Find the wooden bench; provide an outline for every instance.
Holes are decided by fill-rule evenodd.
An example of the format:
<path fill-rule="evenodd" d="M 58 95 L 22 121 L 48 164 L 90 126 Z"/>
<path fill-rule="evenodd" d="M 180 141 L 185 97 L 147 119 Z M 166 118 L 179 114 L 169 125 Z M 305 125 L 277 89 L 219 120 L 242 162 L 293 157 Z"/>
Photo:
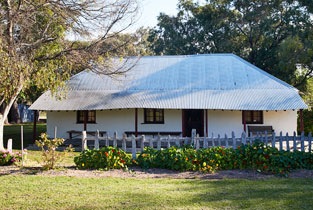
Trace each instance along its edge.
<path fill-rule="evenodd" d="M 172 136 L 178 136 L 182 135 L 182 132 L 162 132 L 146 131 L 146 132 L 144 131 L 142 132 L 137 132 L 138 136 L 139 136 L 143 135 L 150 136 L 154 137 L 158 135 L 165 136 L 171 135 Z M 135 132 L 133 131 L 126 131 L 125 133 L 128 137 L 132 135 L 135 135 Z"/>
<path fill-rule="evenodd" d="M 74 136 L 74 138 L 81 137 L 82 133 L 82 131 L 71 130 L 66 132 L 69 133 L 69 139 L 73 139 Z M 95 136 L 97 131 L 87 131 L 87 135 L 90 135 Z M 104 136 L 107 132 L 105 131 L 99 131 L 100 136 Z M 72 135 L 74 134 L 75 136 Z"/>
<path fill-rule="evenodd" d="M 253 136 L 257 136 L 255 135 L 259 132 L 260 134 L 261 132 L 263 136 L 266 130 L 267 131 L 267 135 L 270 136 L 271 136 L 274 131 L 272 126 L 248 126 L 248 129 L 249 137 L 251 132 Z"/>

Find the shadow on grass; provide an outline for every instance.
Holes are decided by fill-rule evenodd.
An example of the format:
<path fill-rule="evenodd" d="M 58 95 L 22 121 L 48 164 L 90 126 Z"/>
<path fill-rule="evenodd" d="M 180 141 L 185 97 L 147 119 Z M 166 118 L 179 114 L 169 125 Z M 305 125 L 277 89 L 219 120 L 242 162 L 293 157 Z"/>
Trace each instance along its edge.
<path fill-rule="evenodd" d="M 304 209 L 312 209 L 313 201 L 312 199 L 313 195 L 313 180 L 303 179 L 279 179 L 274 178 L 265 180 L 231 180 L 225 179 L 213 181 L 191 180 L 171 180 L 165 179 L 154 182 L 148 187 L 142 182 L 132 183 L 128 193 L 123 192 L 113 191 L 116 201 L 114 205 L 108 204 L 104 208 L 129 209 L 283 209 L 287 210 Z M 89 205 L 85 203 L 80 206 L 69 206 L 68 209 L 88 209 L 99 208 L 96 203 Z M 136 188 L 143 189 L 140 193 Z M 305 186 L 310 185 L 310 187 Z"/>
<path fill-rule="evenodd" d="M 16 175 L 37 175 L 40 173 L 48 171 L 49 170 L 46 170 L 42 167 L 27 167 L 9 166 L 1 166 L 0 171 L 0 178 L 1 176 Z M 62 166 L 63 167 L 57 167 L 54 169 L 52 169 L 57 171 L 60 170 L 74 169 L 77 167 L 71 166 L 66 167 Z"/>

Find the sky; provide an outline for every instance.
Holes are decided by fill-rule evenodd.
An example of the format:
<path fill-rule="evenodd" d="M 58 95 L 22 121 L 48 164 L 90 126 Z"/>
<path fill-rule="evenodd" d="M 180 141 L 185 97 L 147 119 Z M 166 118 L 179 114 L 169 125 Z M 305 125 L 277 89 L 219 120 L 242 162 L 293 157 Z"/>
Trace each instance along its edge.
<path fill-rule="evenodd" d="M 178 11 L 177 9 L 177 5 L 179 1 L 180 0 L 138 0 L 140 4 L 140 7 L 136 23 L 125 30 L 123 33 L 131 33 L 135 32 L 138 28 L 143 27 L 148 27 L 152 28 L 157 25 L 157 18 L 161 12 L 162 12 L 168 15 L 176 15 Z M 67 39 L 72 40 L 85 40 L 84 38 L 78 37 L 70 33 L 67 35 Z M 204 0 L 194 0 L 194 2 L 202 2 L 206 0 Z M 96 37 L 99 35 L 95 32 L 94 37 Z"/>
<path fill-rule="evenodd" d="M 157 17 L 161 12 L 165 13 L 169 15 L 173 15 L 177 14 L 177 6 L 178 0 L 143 0 L 141 4 L 140 12 L 138 16 L 138 20 L 136 23 L 130 30 L 133 31 L 142 26 L 147 27 L 152 27 L 156 26 L 157 22 Z"/>

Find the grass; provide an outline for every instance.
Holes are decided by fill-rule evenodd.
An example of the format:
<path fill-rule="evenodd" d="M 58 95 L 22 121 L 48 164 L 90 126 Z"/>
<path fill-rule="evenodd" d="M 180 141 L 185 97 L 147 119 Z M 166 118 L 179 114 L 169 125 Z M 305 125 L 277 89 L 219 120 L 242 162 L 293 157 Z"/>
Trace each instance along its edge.
<path fill-rule="evenodd" d="M 77 177 L 34 175 L 16 175 L 12 174 L 0 176 L 0 203 L 1 209 L 257 209 L 282 209 L 286 210 L 290 209 L 294 210 L 301 209 L 312 209 L 313 203 L 313 179 L 272 178 L 255 180 L 235 179 L 210 180 L 188 179 L 146 179 L 124 178 L 93 178 Z M 26 166 L 31 167 L 36 166 L 36 160 L 41 160 L 41 153 L 38 151 L 29 151 L 27 157 Z M 73 157 L 80 154 L 77 152 L 73 152 L 62 162 L 62 166 L 74 166 Z"/>
<path fill-rule="evenodd" d="M 313 180 L 305 179 L 281 179 L 277 178 L 262 180 L 249 180 L 227 179 L 210 181 L 194 180 L 163 179 L 99 178 L 54 177 L 30 175 L 24 176 L 14 176 L 10 175 L 0 177 L 1 188 L 0 189 L 0 205 L 2 209 L 257 209 L 290 209 L 294 210 L 299 209 L 311 209 L 313 205 Z"/>
<path fill-rule="evenodd" d="M 33 124 L 29 123 L 25 124 L 19 124 L 5 125 L 4 128 L 4 143 L 5 149 L 7 146 L 7 141 L 9 138 L 13 139 L 13 148 L 16 149 L 20 149 L 21 147 L 21 135 L 20 131 L 21 129 L 21 125 L 23 125 L 24 135 L 24 147 L 26 147 L 30 144 L 33 144 Z M 46 124 L 37 124 L 37 138 L 42 132 L 46 132 Z"/>
<path fill-rule="evenodd" d="M 256 209 L 284 209 L 282 210 L 312 209 L 313 203 L 313 179 L 272 178 L 255 180 L 235 179 L 210 180 L 188 179 L 146 179 L 124 178 L 95 178 L 37 175 L 0 175 L 0 203 L 1 209 Z M 39 166 L 37 161 L 41 159 L 41 153 L 38 151 L 28 151 L 27 159 L 25 163 L 27 167 Z M 77 152 L 73 152 L 62 162 L 61 166 L 74 166 L 73 157 L 80 154 Z"/>

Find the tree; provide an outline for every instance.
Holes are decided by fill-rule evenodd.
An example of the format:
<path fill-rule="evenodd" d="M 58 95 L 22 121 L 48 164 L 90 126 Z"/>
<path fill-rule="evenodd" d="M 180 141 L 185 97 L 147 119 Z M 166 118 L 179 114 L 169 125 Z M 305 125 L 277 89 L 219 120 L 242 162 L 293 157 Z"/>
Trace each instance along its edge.
<path fill-rule="evenodd" d="M 100 47 L 100 54 L 103 53 L 102 50 L 107 51 L 105 50 L 110 50 L 110 51 L 112 55 L 121 56 L 137 56 L 139 55 L 144 56 L 151 55 L 152 53 L 148 47 L 149 43 L 147 39 L 148 37 L 148 29 L 143 28 L 139 28 L 136 32 L 132 33 L 123 33 L 105 41 Z"/>
<path fill-rule="evenodd" d="M 99 0 L 33 0 L 29 1 L 23 0 L 0 0 L 0 12 L 1 16 L 0 27 L 0 105 L 2 108 L 0 111 L 0 149 L 3 149 L 3 124 L 13 103 L 21 92 L 31 86 L 35 86 L 41 90 L 45 90 L 50 89 L 54 94 L 61 93 L 58 97 L 62 97 L 63 91 L 60 92 L 56 90 L 64 90 L 66 85 L 65 80 L 69 78 L 72 69 L 79 68 L 83 69 L 89 68 L 97 62 L 100 62 L 104 66 L 109 66 L 110 58 L 110 50 L 100 50 L 103 56 L 99 56 L 99 46 L 108 39 L 116 36 L 133 23 L 137 9 L 137 5 L 136 0 L 117 0 L 113 1 Z M 83 39 L 93 39 L 82 45 L 81 42 L 69 41 L 65 38 L 68 34 L 77 36 Z M 121 68 L 113 72 L 103 68 L 102 72 L 97 71 L 98 73 L 109 74 L 120 73 Z"/>
<path fill-rule="evenodd" d="M 178 55 L 185 54 L 208 53 L 215 53 L 227 51 L 231 51 L 232 46 L 236 44 L 232 42 L 230 31 L 230 25 L 228 19 L 232 14 L 223 6 L 218 6 L 215 4 L 208 4 L 200 7 L 198 3 L 192 3 L 192 1 L 180 1 L 179 10 L 176 16 L 169 16 L 163 13 L 159 14 L 157 27 L 150 30 L 149 40 L 151 43 L 150 48 L 157 54 L 163 54 Z"/>
<path fill-rule="evenodd" d="M 313 41 L 312 36 L 313 30 L 312 13 L 313 9 L 311 1 L 300 0 L 211 0 L 202 5 L 189 0 L 180 0 L 177 16 L 171 17 L 164 14 L 160 14 L 157 27 L 150 31 L 149 39 L 152 43 L 150 48 L 157 54 L 184 54 L 207 53 L 234 53 L 242 57 L 255 65 L 293 85 L 301 90 L 305 90 L 307 79 L 311 77 L 313 69 L 312 63 L 313 59 Z"/>

